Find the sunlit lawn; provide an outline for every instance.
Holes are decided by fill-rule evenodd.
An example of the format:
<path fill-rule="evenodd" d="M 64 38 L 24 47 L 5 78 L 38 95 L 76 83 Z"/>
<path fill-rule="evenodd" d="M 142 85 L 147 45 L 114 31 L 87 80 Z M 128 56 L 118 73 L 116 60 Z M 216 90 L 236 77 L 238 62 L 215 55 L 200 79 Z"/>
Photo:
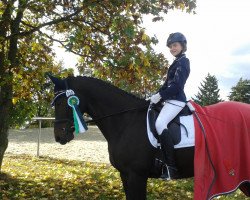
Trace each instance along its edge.
<path fill-rule="evenodd" d="M 102 200 L 119 199 L 125 199 L 119 174 L 114 168 L 109 165 L 75 161 L 54 159 L 46 157 L 39 158 L 21 155 L 17 156 L 11 155 L 6 155 L 4 159 L 0 181 L 0 200 L 10 200 L 14 199 L 21 200 L 32 199 L 47 200 L 77 200 L 84 199 L 89 200 L 98 199 Z M 193 199 L 193 179 L 188 179 L 180 181 L 168 181 L 170 182 L 150 179 L 148 183 L 148 199 L 151 200 L 161 199 L 172 200 L 184 200 Z M 241 200 L 248 199 L 239 191 L 231 195 L 219 198 L 225 200 Z"/>

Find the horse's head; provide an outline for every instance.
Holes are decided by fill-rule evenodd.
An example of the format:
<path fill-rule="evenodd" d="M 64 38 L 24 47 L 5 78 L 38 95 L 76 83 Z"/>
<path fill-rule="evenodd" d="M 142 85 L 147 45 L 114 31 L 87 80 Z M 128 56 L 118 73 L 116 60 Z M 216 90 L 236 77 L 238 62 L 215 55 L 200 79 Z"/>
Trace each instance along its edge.
<path fill-rule="evenodd" d="M 49 77 L 54 84 L 54 90 L 55 96 L 53 101 L 52 104 L 55 108 L 55 115 L 54 132 L 55 140 L 61 144 L 65 144 L 70 141 L 74 138 L 74 133 L 73 135 L 74 129 L 75 131 L 74 126 L 72 110 L 68 104 L 67 102 L 66 89 L 66 79 L 60 79 L 49 75 Z"/>

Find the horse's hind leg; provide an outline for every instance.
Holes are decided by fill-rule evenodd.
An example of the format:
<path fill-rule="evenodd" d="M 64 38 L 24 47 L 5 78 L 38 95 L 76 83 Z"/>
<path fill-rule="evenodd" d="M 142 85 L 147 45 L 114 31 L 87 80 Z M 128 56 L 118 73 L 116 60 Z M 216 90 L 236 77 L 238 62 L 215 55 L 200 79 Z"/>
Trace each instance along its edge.
<path fill-rule="evenodd" d="M 120 171 L 120 176 L 123 184 L 123 188 L 127 198 L 128 195 L 128 178 L 127 174 L 121 173 Z"/>
<path fill-rule="evenodd" d="M 129 200 L 146 200 L 147 186 L 147 177 L 139 176 L 138 174 L 134 173 L 130 173 L 127 180 L 126 184 L 125 188 L 126 187 L 125 191 L 127 191 L 126 194 L 126 199 Z"/>

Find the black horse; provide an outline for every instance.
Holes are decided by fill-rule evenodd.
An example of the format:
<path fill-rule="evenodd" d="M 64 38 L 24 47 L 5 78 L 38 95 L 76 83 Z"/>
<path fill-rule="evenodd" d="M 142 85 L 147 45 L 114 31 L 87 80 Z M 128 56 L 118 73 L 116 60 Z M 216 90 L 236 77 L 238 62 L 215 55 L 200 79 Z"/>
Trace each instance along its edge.
<path fill-rule="evenodd" d="M 156 155 L 160 152 L 150 144 L 147 134 L 146 121 L 147 110 L 149 105 L 148 101 L 141 99 L 118 88 L 108 83 L 95 78 L 85 77 L 69 77 L 63 80 L 50 76 L 51 80 L 55 85 L 55 117 L 56 119 L 54 127 L 55 140 L 61 144 L 65 144 L 74 138 L 73 118 L 71 109 L 67 104 L 67 99 L 65 94 L 65 90 L 72 89 L 80 100 L 80 108 L 81 112 L 90 115 L 108 142 L 108 147 L 110 162 L 120 173 L 121 178 L 126 196 L 127 200 L 142 200 L 146 199 L 147 178 L 158 178 L 161 174 L 162 169 L 160 165 L 156 165 Z M 176 162 L 179 170 L 180 178 L 194 177 L 194 147 L 176 149 Z"/>

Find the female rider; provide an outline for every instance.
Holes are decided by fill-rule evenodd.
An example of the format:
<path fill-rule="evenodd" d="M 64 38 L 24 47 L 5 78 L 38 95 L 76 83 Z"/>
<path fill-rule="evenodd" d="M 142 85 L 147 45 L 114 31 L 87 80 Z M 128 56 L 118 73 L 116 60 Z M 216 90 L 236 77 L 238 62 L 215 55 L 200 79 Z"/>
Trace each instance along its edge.
<path fill-rule="evenodd" d="M 167 46 L 170 50 L 170 52 L 175 58 L 175 59 L 169 68 L 166 81 L 162 86 L 157 93 L 151 96 L 150 101 L 155 104 L 161 100 L 165 102 L 165 103 L 156 121 L 156 129 L 159 136 L 162 151 L 167 164 L 168 168 L 164 174 L 162 174 L 161 178 L 166 179 L 178 178 L 178 171 L 176 167 L 174 155 L 174 144 L 168 130 L 168 125 L 170 121 L 174 119 L 177 115 L 183 108 L 186 102 L 186 96 L 184 92 L 184 88 L 185 84 L 190 72 L 190 65 L 189 60 L 184 53 L 187 49 L 187 41 L 185 37 L 182 33 L 177 32 L 169 35 L 167 42 Z"/>

